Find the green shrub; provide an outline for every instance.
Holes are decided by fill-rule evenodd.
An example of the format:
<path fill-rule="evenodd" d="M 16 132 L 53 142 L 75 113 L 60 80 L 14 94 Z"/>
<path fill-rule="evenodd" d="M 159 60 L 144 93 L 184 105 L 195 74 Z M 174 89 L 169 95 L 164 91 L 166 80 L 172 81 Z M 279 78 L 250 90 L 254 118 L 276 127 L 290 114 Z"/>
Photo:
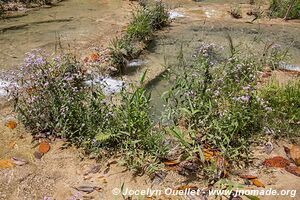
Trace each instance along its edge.
<path fill-rule="evenodd" d="M 111 116 L 106 116 L 109 112 L 109 108 L 104 101 L 104 96 L 100 90 L 95 88 L 91 88 L 85 84 L 87 78 L 81 69 L 81 65 L 73 56 L 65 55 L 50 60 L 44 53 L 39 52 L 29 53 L 17 80 L 19 87 L 12 92 L 16 101 L 15 107 L 23 123 L 34 134 L 45 134 L 49 136 L 60 137 L 66 138 L 79 144 L 85 139 L 93 136 L 102 128 L 106 126 L 106 118 Z"/>
<path fill-rule="evenodd" d="M 137 87 L 133 86 L 127 89 L 123 88 L 121 92 L 110 97 L 116 100 L 112 101 L 109 97 L 104 96 L 100 85 L 89 84 L 92 78 L 83 72 L 81 63 L 77 61 L 75 57 L 71 55 L 63 55 L 52 59 L 40 51 L 36 51 L 28 55 L 24 64 L 17 77 L 18 87 L 11 88 L 11 94 L 15 103 L 15 108 L 20 119 L 33 135 L 40 135 L 65 138 L 70 142 L 84 148 L 89 153 L 96 153 L 104 149 L 108 150 L 112 154 L 115 149 L 125 154 L 126 164 L 128 167 L 141 169 L 146 164 L 156 155 L 163 153 L 161 133 L 152 130 L 153 124 L 149 113 L 150 107 L 149 105 L 150 97 L 146 92 L 143 86 Z M 141 158 L 135 157 L 138 154 L 144 156 L 149 160 L 145 161 Z M 137 163 L 131 163 L 134 160 L 143 165 L 137 165 Z"/>
<path fill-rule="evenodd" d="M 174 80 L 174 84 L 166 96 L 168 111 L 168 116 L 171 116 L 176 126 L 180 120 L 184 120 L 187 127 L 198 134 L 197 138 L 190 138 L 193 140 L 197 140 L 199 145 L 209 144 L 211 148 L 220 150 L 223 156 L 231 162 L 243 159 L 247 159 L 250 154 L 249 146 L 255 137 L 260 135 L 264 127 L 264 118 L 267 113 L 267 109 L 263 102 L 259 97 L 256 90 L 257 72 L 256 63 L 252 60 L 236 54 L 229 58 L 219 61 L 214 60 L 216 54 L 214 50 L 218 47 L 213 44 L 201 44 L 195 56 L 195 61 L 190 65 L 186 65 L 180 72 L 173 75 Z"/>
<path fill-rule="evenodd" d="M 274 17 L 278 17 L 282 18 L 285 17 L 287 11 L 289 7 L 292 0 L 270 0 L 270 15 Z M 288 18 L 295 19 L 296 19 L 300 18 L 300 1 L 298 0 L 296 0 L 296 1 L 291 10 L 289 14 Z"/>
<path fill-rule="evenodd" d="M 138 9 L 133 15 L 133 18 L 126 30 L 126 34 L 121 38 L 112 41 L 110 47 L 111 56 L 110 58 L 112 66 L 116 68 L 119 73 L 124 74 L 126 70 L 127 63 L 129 60 L 137 58 L 144 49 L 148 46 L 150 41 L 152 40 L 154 31 L 158 30 L 165 26 L 169 24 L 169 18 L 168 13 L 165 8 L 161 2 L 156 2 L 155 5 L 147 5 Z"/>
<path fill-rule="evenodd" d="M 134 41 L 135 40 L 147 41 L 151 40 L 153 32 L 151 24 L 151 17 L 149 12 L 148 9 L 144 8 L 140 8 L 142 9 L 138 9 L 136 13 L 133 14 L 133 19 L 127 28 L 126 35 L 129 39 Z"/>
<path fill-rule="evenodd" d="M 155 1 L 155 5 L 149 8 L 151 25 L 153 30 L 158 30 L 168 25 L 169 25 L 170 21 L 169 20 L 169 16 L 168 12 L 161 1 L 157 1 L 156 3 Z"/>

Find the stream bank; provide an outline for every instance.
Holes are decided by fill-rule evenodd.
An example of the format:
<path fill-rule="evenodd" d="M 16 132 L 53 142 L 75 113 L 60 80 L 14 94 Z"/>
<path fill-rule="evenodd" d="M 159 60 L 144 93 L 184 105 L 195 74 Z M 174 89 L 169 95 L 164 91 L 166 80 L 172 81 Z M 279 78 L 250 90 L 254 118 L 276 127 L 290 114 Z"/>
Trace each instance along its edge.
<path fill-rule="evenodd" d="M 158 174 L 154 182 L 148 176 L 136 177 L 119 165 L 108 163 L 114 163 L 120 159 L 117 155 L 110 160 L 104 161 L 98 164 L 92 159 L 86 158 L 79 149 L 73 147 L 65 149 L 63 141 L 56 141 L 51 144 L 51 150 L 40 160 L 34 159 L 33 154 L 36 149 L 31 143 L 33 139 L 21 125 L 12 131 L 1 124 L 1 140 L 5 141 L 1 147 L 1 156 L 7 158 L 14 156 L 22 157 L 29 161 L 29 165 L 17 166 L 12 169 L 1 170 L 1 183 L 4 183 L 0 191 L 2 199 L 41 199 L 45 198 L 56 199 L 116 199 L 111 192 L 114 187 L 136 188 L 143 189 L 150 187 L 155 188 L 164 188 L 169 187 L 175 189 L 185 184 L 196 185 L 200 188 L 206 185 L 190 177 L 181 176 L 171 170 L 164 174 Z M 158 38 L 153 46 L 141 56 L 142 60 L 146 61 L 144 66 L 138 68 L 135 72 L 123 77 L 126 81 L 138 81 L 142 72 L 148 69 L 147 79 L 152 89 L 152 98 L 156 107 L 164 104 L 159 102 L 161 94 L 168 88 L 169 84 L 165 79 L 160 80 L 160 76 L 164 69 L 165 64 L 174 65 L 182 43 L 186 59 L 193 53 L 195 47 L 202 41 L 219 43 L 226 47 L 227 41 L 224 36 L 227 31 L 232 35 L 235 43 L 247 46 L 251 49 L 260 49 L 264 44 L 256 41 L 266 40 L 271 32 L 272 39 L 287 47 L 290 41 L 299 41 L 298 31 L 300 27 L 293 25 L 275 25 L 264 27 L 258 24 L 248 25 L 243 22 L 228 18 L 228 21 L 214 18 L 208 20 L 207 14 L 197 11 L 203 7 L 197 7 L 201 4 L 188 1 L 180 1 L 185 3 L 183 7 L 174 9 L 181 15 L 173 21 L 170 27 L 157 34 Z M 261 176 L 267 188 L 286 189 L 300 188 L 299 181 L 292 175 L 284 171 L 276 170 L 271 177 L 268 173 Z M 83 186 L 97 186 L 102 188 L 101 192 L 95 191 L 89 194 L 77 191 L 74 187 Z M 272 155 L 284 155 L 283 146 L 288 144 L 281 142 L 275 148 Z M 11 114 L 10 107 L 4 105 L 2 119 Z M 99 172 L 87 174 L 95 165 L 100 165 Z M 297 46 L 293 46 L 292 51 L 296 57 L 296 65 L 299 53 Z M 190 197 L 158 197 L 162 199 L 185 199 Z M 258 151 L 262 161 L 266 155 L 262 153 L 263 146 Z M 159 117 L 162 108 L 157 107 L 156 112 Z M 157 77 L 157 81 L 152 81 L 153 77 Z M 262 199 L 274 199 L 272 196 Z M 275 199 L 285 199 L 279 196 Z M 212 8 L 219 5 L 211 5 Z M 213 13 L 208 9 L 207 13 Z"/>

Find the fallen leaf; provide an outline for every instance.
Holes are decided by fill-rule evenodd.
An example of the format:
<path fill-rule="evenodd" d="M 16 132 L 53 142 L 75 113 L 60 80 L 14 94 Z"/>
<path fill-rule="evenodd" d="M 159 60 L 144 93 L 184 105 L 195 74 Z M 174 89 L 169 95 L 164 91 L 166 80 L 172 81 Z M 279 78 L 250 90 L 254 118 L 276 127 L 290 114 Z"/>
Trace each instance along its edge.
<path fill-rule="evenodd" d="M 41 142 L 39 145 L 39 152 L 45 154 L 43 153 L 47 153 L 50 149 L 50 146 L 48 142 Z"/>
<path fill-rule="evenodd" d="M 114 160 L 112 161 L 108 163 L 107 162 L 107 167 L 111 167 L 109 166 L 114 165 L 118 163 L 118 161 Z"/>
<path fill-rule="evenodd" d="M 178 187 L 177 190 L 187 190 L 194 191 L 198 190 L 198 187 L 194 186 L 185 185 Z"/>
<path fill-rule="evenodd" d="M 4 159 L 0 160 L 0 168 L 3 168 L 1 169 L 6 168 L 12 168 L 14 165 L 11 160 L 7 159 Z"/>
<path fill-rule="evenodd" d="M 275 157 L 268 159 L 266 159 L 263 163 L 264 165 L 268 167 L 272 167 L 283 168 L 289 165 L 291 163 L 288 160 L 280 156 L 275 156 Z"/>
<path fill-rule="evenodd" d="M 179 164 L 180 162 L 175 160 L 173 161 L 167 161 L 163 162 L 164 164 L 165 165 L 171 167 L 169 166 L 174 166 Z"/>
<path fill-rule="evenodd" d="M 17 122 L 13 119 L 9 119 L 5 124 L 5 126 L 11 129 L 15 129 L 17 126 Z"/>
<path fill-rule="evenodd" d="M 291 149 L 290 150 L 290 156 L 291 158 L 297 166 L 300 166 L 300 148 L 298 146 L 292 145 Z"/>
<path fill-rule="evenodd" d="M 88 194 L 96 190 L 99 191 L 101 190 L 101 188 L 93 186 L 80 186 L 78 187 L 74 187 L 74 189 L 77 189 L 75 190 L 80 191 L 88 193 Z"/>
<path fill-rule="evenodd" d="M 91 60 L 94 62 L 99 61 L 100 57 L 98 53 L 92 53 L 91 56 Z"/>
<path fill-rule="evenodd" d="M 90 169 L 83 175 L 89 175 L 87 174 L 93 173 L 94 174 L 99 172 L 101 168 L 101 166 L 99 165 L 93 165 L 95 166 L 91 166 Z"/>
<path fill-rule="evenodd" d="M 170 171 L 178 171 L 179 167 L 177 166 L 167 166 L 166 165 L 165 170 Z"/>
<path fill-rule="evenodd" d="M 300 177 L 300 167 L 294 166 L 286 166 L 285 169 L 286 171 L 295 175 L 299 177 Z"/>
<path fill-rule="evenodd" d="M 265 188 L 265 186 L 262 182 L 257 179 L 251 179 L 251 181 L 254 185 L 258 187 L 262 187 Z"/>
<path fill-rule="evenodd" d="M 37 151 L 36 152 L 35 150 L 34 155 L 35 158 L 40 160 L 42 157 L 43 155 L 44 154 Z"/>
<path fill-rule="evenodd" d="M 246 179 L 256 179 L 257 177 L 258 176 L 248 174 L 247 174 L 240 175 L 241 178 Z"/>
<path fill-rule="evenodd" d="M 20 166 L 22 166 L 28 163 L 26 160 L 20 158 L 14 157 L 11 159 L 14 164 Z"/>
<path fill-rule="evenodd" d="M 214 156 L 214 152 L 208 149 L 204 149 L 203 152 L 205 160 L 206 161 L 210 161 L 210 159 Z"/>

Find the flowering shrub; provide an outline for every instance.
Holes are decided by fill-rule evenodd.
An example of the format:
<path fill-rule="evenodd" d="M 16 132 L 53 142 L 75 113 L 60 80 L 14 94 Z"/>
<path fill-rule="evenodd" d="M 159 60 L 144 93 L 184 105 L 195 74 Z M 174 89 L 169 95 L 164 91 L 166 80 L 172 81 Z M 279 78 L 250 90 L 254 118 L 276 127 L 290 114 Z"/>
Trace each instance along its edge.
<path fill-rule="evenodd" d="M 112 118 L 109 114 L 109 108 L 105 101 L 104 96 L 100 90 L 89 86 L 84 83 L 87 79 L 86 74 L 82 71 L 80 63 L 72 55 L 65 55 L 51 59 L 41 51 L 35 51 L 28 54 L 17 78 L 18 87 L 14 87 L 11 94 L 15 101 L 15 107 L 23 123 L 31 130 L 33 134 L 42 134 L 63 137 L 81 143 L 87 138 L 95 135 L 98 130 L 107 125 L 103 122 L 110 122 L 106 119 Z"/>
<path fill-rule="evenodd" d="M 149 105 L 150 97 L 146 93 L 144 87 L 132 87 L 129 91 L 122 87 L 122 92 L 108 97 L 103 94 L 101 85 L 94 85 L 95 81 L 91 80 L 93 76 L 86 74 L 82 68 L 83 65 L 72 55 L 64 55 L 52 58 L 41 51 L 37 50 L 28 54 L 22 67 L 16 77 L 18 85 L 11 88 L 11 96 L 15 103 L 15 108 L 18 113 L 21 120 L 28 129 L 35 135 L 39 135 L 65 138 L 69 141 L 79 146 L 84 147 L 87 152 L 93 152 L 97 153 L 101 149 L 117 149 L 127 155 L 127 166 L 133 165 L 132 160 L 139 161 L 137 166 L 136 162 L 135 167 L 140 167 L 146 163 L 136 158 L 136 154 L 150 155 L 154 155 L 160 152 L 160 144 L 162 139 L 159 134 L 152 130 L 153 125 L 149 113 Z M 115 98 L 118 103 L 114 104 L 109 97 Z"/>
<path fill-rule="evenodd" d="M 264 117 L 269 113 L 270 109 L 266 104 L 259 96 L 256 88 L 257 80 L 257 64 L 252 60 L 241 56 L 236 53 L 230 57 L 217 62 L 215 56 L 218 50 L 223 49 L 216 45 L 201 43 L 199 48 L 197 48 L 194 62 L 189 66 L 184 66 L 184 70 L 173 74 L 175 83 L 166 96 L 168 110 L 168 114 L 177 126 L 180 121 L 184 120 L 188 128 L 194 130 L 197 134 L 194 139 L 198 141 L 198 145 L 208 144 L 213 148 L 219 149 L 226 158 L 232 161 L 248 157 L 250 153 L 249 145 L 252 139 L 264 130 Z"/>

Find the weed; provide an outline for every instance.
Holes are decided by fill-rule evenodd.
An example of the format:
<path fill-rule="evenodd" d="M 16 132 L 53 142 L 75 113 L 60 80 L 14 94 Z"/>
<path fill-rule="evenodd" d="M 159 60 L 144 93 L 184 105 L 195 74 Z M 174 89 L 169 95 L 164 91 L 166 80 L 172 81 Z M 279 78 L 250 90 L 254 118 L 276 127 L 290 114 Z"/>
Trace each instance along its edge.
<path fill-rule="evenodd" d="M 242 17 L 242 11 L 240 5 L 236 5 L 232 7 L 231 8 L 230 13 L 232 16 L 233 17 L 237 19 L 243 18 Z"/>
<path fill-rule="evenodd" d="M 167 25 L 168 25 L 169 21 L 168 13 L 161 2 L 156 2 L 154 6 L 148 4 L 140 8 L 133 14 L 133 18 L 126 30 L 126 34 L 122 38 L 114 40 L 111 43 L 110 52 L 111 50 L 111 56 L 110 58 L 112 66 L 116 68 L 119 73 L 124 74 L 126 70 L 127 63 L 129 60 L 137 58 L 144 49 L 148 46 L 150 41 L 152 40 L 154 31 L 158 30 Z"/>
<path fill-rule="evenodd" d="M 294 138 L 300 135 L 300 127 L 299 123 L 300 117 L 300 102 L 299 98 L 300 94 L 300 81 L 298 80 L 294 82 L 289 83 L 285 85 L 281 85 L 273 80 L 263 87 L 261 91 L 261 96 L 266 100 L 269 105 L 269 109 L 273 111 L 268 116 L 268 120 L 269 126 L 274 130 L 270 131 L 275 134 L 276 137 L 285 137 Z"/>
<path fill-rule="evenodd" d="M 257 68 L 253 60 L 245 58 L 242 59 L 236 52 L 229 58 L 217 62 L 214 58 L 216 45 L 201 44 L 197 51 L 193 64 L 187 67 L 178 73 L 174 74 L 174 86 L 171 88 L 166 97 L 168 108 L 169 115 L 177 126 L 179 121 L 184 119 L 186 126 L 202 136 L 198 145 L 208 144 L 213 148 L 219 149 L 225 158 L 231 161 L 238 160 L 242 158 L 247 160 L 250 153 L 249 145 L 255 134 L 260 134 L 263 128 L 264 117 L 266 113 L 265 105 L 258 96 L 256 89 L 257 74 Z M 189 143 L 183 142 L 184 147 L 193 146 Z M 189 138 L 193 140 L 196 137 L 189 134 Z M 177 137 L 183 138 L 178 133 Z"/>
<path fill-rule="evenodd" d="M 153 32 L 153 30 L 151 24 L 151 18 L 149 10 L 146 8 L 140 8 L 142 9 L 138 9 L 136 13 L 133 14 L 133 19 L 127 28 L 126 35 L 130 40 L 136 40 L 147 41 L 151 40 Z"/>
<path fill-rule="evenodd" d="M 270 0 L 270 9 L 269 7 L 270 12 L 270 16 L 274 17 L 278 17 L 282 18 L 287 17 L 293 19 L 297 19 L 300 18 L 300 1 L 286 0 Z M 290 6 L 291 6 L 288 16 L 286 16 Z"/>

